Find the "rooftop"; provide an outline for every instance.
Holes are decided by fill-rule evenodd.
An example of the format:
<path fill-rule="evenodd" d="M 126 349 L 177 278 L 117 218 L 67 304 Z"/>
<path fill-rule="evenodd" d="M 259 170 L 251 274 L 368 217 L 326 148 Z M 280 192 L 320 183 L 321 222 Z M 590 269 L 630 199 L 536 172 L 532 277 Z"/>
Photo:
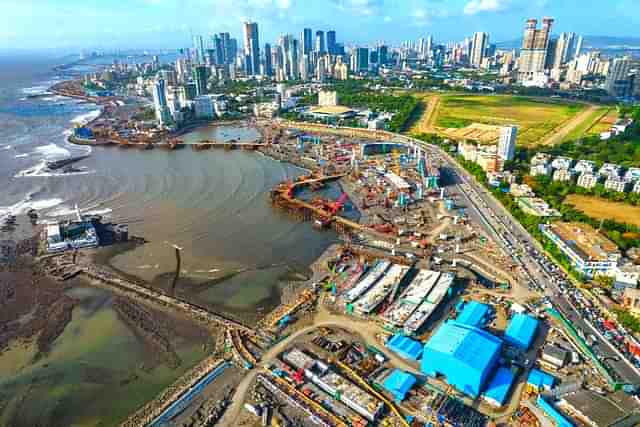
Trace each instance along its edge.
<path fill-rule="evenodd" d="M 500 339 L 481 329 L 454 321 L 446 321 L 435 333 L 429 340 L 425 347 L 438 352 L 452 356 L 459 360 L 471 368 L 482 370 L 490 363 L 494 353 L 499 351 L 502 343 Z"/>
<path fill-rule="evenodd" d="M 354 113 L 353 109 L 343 106 L 320 106 L 318 107 L 314 107 L 310 109 L 310 113 L 311 112 L 315 114 L 332 115 L 341 115 L 345 114 Z"/>
<path fill-rule="evenodd" d="M 505 340 L 511 344 L 521 348 L 527 350 L 531 344 L 535 336 L 538 326 L 538 320 L 526 314 L 515 314 L 505 332 Z"/>
<path fill-rule="evenodd" d="M 571 246 L 587 258 L 593 260 L 607 260 L 610 254 L 619 254 L 618 247 L 612 242 L 600 234 L 591 226 L 587 224 L 574 222 L 559 222 L 549 226 L 550 230 L 559 237 L 562 241 Z"/>
<path fill-rule="evenodd" d="M 491 309 L 489 305 L 480 303 L 476 301 L 469 301 L 465 306 L 461 314 L 456 318 L 457 322 L 476 327 L 481 327 L 485 325 L 490 315 Z"/>
<path fill-rule="evenodd" d="M 585 389 L 563 396 L 563 401 L 570 405 L 586 417 L 593 421 L 597 426 L 608 427 L 632 414 L 635 410 L 636 414 L 636 422 L 638 422 L 637 413 L 639 406 L 637 402 L 631 397 L 621 392 L 614 393 L 606 397 L 597 394 Z"/>
<path fill-rule="evenodd" d="M 419 359 L 422 353 L 422 349 L 423 345 L 418 341 L 414 340 L 402 335 L 395 335 L 389 339 L 386 346 L 403 357 L 408 359 L 415 360 Z"/>
<path fill-rule="evenodd" d="M 408 373 L 398 369 L 394 369 L 390 375 L 385 380 L 382 385 L 388 391 L 393 394 L 396 400 L 401 401 L 405 398 L 407 393 L 417 381 L 416 377 Z"/>
<path fill-rule="evenodd" d="M 502 406 L 506 401 L 510 390 L 514 381 L 514 375 L 507 367 L 502 366 L 497 369 L 486 390 L 483 394 L 485 398 L 498 406 Z"/>

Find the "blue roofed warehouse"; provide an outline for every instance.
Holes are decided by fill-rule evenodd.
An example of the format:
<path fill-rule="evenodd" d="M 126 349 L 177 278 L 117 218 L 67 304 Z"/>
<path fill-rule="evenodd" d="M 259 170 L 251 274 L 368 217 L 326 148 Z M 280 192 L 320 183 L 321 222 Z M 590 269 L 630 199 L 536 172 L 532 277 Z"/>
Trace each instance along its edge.
<path fill-rule="evenodd" d="M 520 313 L 513 316 L 505 333 L 504 340 L 509 344 L 524 350 L 528 350 L 535 337 L 538 327 L 538 320 L 528 315 Z"/>
<path fill-rule="evenodd" d="M 406 395 L 416 382 L 417 380 L 413 375 L 398 369 L 394 369 L 392 373 L 386 378 L 382 385 L 388 391 L 393 395 L 396 401 L 401 401 L 405 399 Z"/>
<path fill-rule="evenodd" d="M 422 372 L 431 376 L 445 375 L 448 383 L 467 395 L 475 397 L 479 396 L 496 367 L 502 347 L 502 341 L 484 330 L 455 321 L 447 321 L 438 329 L 424 346 L 421 367 Z"/>
<path fill-rule="evenodd" d="M 475 301 L 467 302 L 456 320 L 460 323 L 475 327 L 484 327 L 488 322 L 492 314 L 492 310 L 491 306 Z"/>
<path fill-rule="evenodd" d="M 422 344 L 420 341 L 414 340 L 405 336 L 397 334 L 393 336 L 387 341 L 386 346 L 390 349 L 404 358 L 412 360 L 418 360 L 422 353 Z"/>
<path fill-rule="evenodd" d="M 483 394 L 483 398 L 489 403 L 494 406 L 499 407 L 504 405 L 506 401 L 514 381 L 514 376 L 511 370 L 501 365 L 496 371 L 489 383 L 486 390 Z"/>

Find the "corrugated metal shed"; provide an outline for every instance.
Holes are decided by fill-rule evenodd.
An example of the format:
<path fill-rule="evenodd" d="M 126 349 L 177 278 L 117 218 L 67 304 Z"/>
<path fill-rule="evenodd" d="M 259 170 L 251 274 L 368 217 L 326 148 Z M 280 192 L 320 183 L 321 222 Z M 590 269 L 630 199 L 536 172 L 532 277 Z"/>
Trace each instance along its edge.
<path fill-rule="evenodd" d="M 538 406 L 552 419 L 557 423 L 558 427 L 573 427 L 574 425 L 561 413 L 550 403 L 546 400 L 539 394 L 537 401 Z"/>
<path fill-rule="evenodd" d="M 537 391 L 546 390 L 552 389 L 555 383 L 555 378 L 549 374 L 544 372 L 537 369 L 532 369 L 529 375 L 527 380 L 527 384 L 532 387 Z"/>
<path fill-rule="evenodd" d="M 401 401 L 405 399 L 406 395 L 416 382 L 416 378 L 412 375 L 399 369 L 395 369 L 385 380 L 382 385 L 388 391 L 393 395 L 396 401 Z"/>
<path fill-rule="evenodd" d="M 528 350 L 536 334 L 539 322 L 537 319 L 525 314 L 515 314 L 512 319 L 505 333 L 505 341 L 510 344 L 524 350 Z"/>
<path fill-rule="evenodd" d="M 423 350 L 423 346 L 421 342 L 407 337 L 402 335 L 395 335 L 387 341 L 386 346 L 390 349 L 404 358 L 414 360 L 418 360 L 421 355 Z"/>
<path fill-rule="evenodd" d="M 421 369 L 425 374 L 433 376 L 442 375 L 446 376 L 449 383 L 465 394 L 476 397 L 480 394 L 494 370 L 500 355 L 502 341 L 484 330 L 455 321 L 448 321 L 439 328 L 424 346 Z"/>
<path fill-rule="evenodd" d="M 486 304 L 480 303 L 476 301 L 469 301 L 465 306 L 462 312 L 456 320 L 460 323 L 475 327 L 481 327 L 485 325 L 489 318 L 491 314 L 492 310 L 490 306 Z"/>
<path fill-rule="evenodd" d="M 491 404 L 498 406 L 502 406 L 506 401 L 514 380 L 514 376 L 510 369 L 502 366 L 497 369 L 486 390 L 483 394 L 483 397 Z"/>

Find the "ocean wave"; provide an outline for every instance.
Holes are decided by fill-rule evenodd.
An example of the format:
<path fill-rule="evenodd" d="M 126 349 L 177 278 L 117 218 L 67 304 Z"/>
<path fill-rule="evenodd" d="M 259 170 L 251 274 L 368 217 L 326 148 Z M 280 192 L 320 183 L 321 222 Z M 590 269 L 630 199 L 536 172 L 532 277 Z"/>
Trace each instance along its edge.
<path fill-rule="evenodd" d="M 24 158 L 29 157 L 30 154 L 28 153 L 24 153 L 22 154 L 18 154 L 13 157 L 17 159 L 20 158 Z"/>
<path fill-rule="evenodd" d="M 59 198 L 54 198 L 38 200 L 33 200 L 34 193 L 29 193 L 21 201 L 10 206 L 0 207 L 0 219 L 8 217 L 10 215 L 18 215 L 26 213 L 29 209 L 34 209 L 37 211 L 50 209 L 63 203 L 63 200 Z"/>
<path fill-rule="evenodd" d="M 70 151 L 62 147 L 61 147 L 54 143 L 51 143 L 43 146 L 36 147 L 36 152 L 42 155 L 47 158 L 52 157 L 59 157 L 68 156 L 71 154 Z"/>
<path fill-rule="evenodd" d="M 3 145 L 5 146 L 0 146 L 0 151 L 6 151 L 11 149 L 13 147 L 10 145 Z"/>
<path fill-rule="evenodd" d="M 28 95 L 40 95 L 49 93 L 48 90 L 50 86 L 48 85 L 38 85 L 29 87 L 22 89 L 22 93 Z"/>
<path fill-rule="evenodd" d="M 42 161 L 36 165 L 18 172 L 14 177 L 16 178 L 35 177 L 63 177 L 84 175 L 93 174 L 95 173 L 95 170 L 89 170 L 85 167 L 79 167 L 76 171 L 72 172 L 57 172 L 49 170 L 46 165 L 46 161 Z"/>
<path fill-rule="evenodd" d="M 76 209 L 74 206 L 73 208 L 63 205 L 47 213 L 47 217 L 64 217 L 71 216 L 76 214 Z M 79 208 L 80 213 L 88 215 L 95 215 L 106 216 L 113 212 L 112 208 L 107 208 L 97 209 L 89 207 Z"/>
<path fill-rule="evenodd" d="M 89 112 L 81 114 L 71 119 L 71 123 L 73 123 L 79 125 L 83 125 L 93 120 L 99 116 L 102 110 L 98 109 L 97 110 L 93 110 Z"/>

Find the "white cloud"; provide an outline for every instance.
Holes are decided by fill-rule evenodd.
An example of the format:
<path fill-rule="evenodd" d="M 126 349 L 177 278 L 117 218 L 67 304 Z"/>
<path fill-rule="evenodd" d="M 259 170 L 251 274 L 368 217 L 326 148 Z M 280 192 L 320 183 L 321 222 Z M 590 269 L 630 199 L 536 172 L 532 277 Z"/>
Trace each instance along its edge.
<path fill-rule="evenodd" d="M 474 15 L 483 12 L 494 12 L 506 10 L 509 5 L 507 0 L 470 0 L 464 8 L 464 13 L 467 15 Z"/>
<path fill-rule="evenodd" d="M 391 16 L 387 16 L 389 15 L 386 16 L 383 18 L 384 22 L 391 22 L 392 20 Z"/>

